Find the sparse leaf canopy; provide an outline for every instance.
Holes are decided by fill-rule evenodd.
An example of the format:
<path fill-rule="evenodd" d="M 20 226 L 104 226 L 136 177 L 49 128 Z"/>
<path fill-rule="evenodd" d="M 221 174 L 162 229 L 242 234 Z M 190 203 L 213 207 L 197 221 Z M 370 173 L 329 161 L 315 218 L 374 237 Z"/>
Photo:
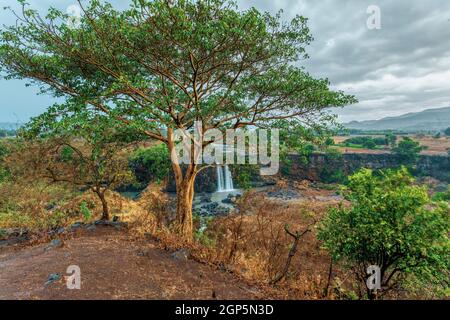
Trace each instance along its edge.
<path fill-rule="evenodd" d="M 3 30 L 0 35 L 0 63 L 8 78 L 30 79 L 45 91 L 66 99 L 65 103 L 51 109 L 52 116 L 85 112 L 92 113 L 103 113 L 158 140 L 165 141 L 161 128 L 190 128 L 195 120 L 203 121 L 205 128 L 243 127 L 249 125 L 270 125 L 274 120 L 295 119 L 307 125 L 322 123 L 331 119 L 325 109 L 355 102 L 354 97 L 329 90 L 329 82 L 325 79 L 315 79 L 301 68 L 295 66 L 298 61 L 307 57 L 305 48 L 312 40 L 305 17 L 297 16 L 288 23 L 281 22 L 281 13 L 274 16 L 254 9 L 239 11 L 235 3 L 222 0 L 195 1 L 187 0 L 135 0 L 128 10 L 118 11 L 104 1 L 94 0 L 86 7 L 82 7 L 82 17 L 76 28 L 67 23 L 68 15 L 52 8 L 44 18 L 24 4 L 22 13 L 17 15 L 18 23 Z"/>

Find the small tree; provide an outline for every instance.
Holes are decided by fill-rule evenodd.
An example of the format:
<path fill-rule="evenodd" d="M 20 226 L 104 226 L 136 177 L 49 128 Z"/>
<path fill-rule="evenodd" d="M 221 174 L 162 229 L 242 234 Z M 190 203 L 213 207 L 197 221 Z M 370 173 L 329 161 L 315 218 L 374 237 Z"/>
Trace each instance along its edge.
<path fill-rule="evenodd" d="M 129 169 L 125 147 L 135 138 L 137 139 L 139 135 L 134 136 L 132 132 L 119 127 L 115 127 L 115 123 L 106 117 L 97 116 L 89 120 L 90 126 L 77 126 L 79 115 L 67 117 L 59 121 L 59 125 L 50 129 L 41 126 L 43 122 L 40 117 L 34 119 L 22 134 L 27 140 L 14 153 L 9 160 L 10 165 L 21 171 L 21 176 L 27 175 L 45 179 L 52 183 L 67 183 L 82 189 L 88 189 L 97 195 L 102 205 L 102 220 L 110 220 L 110 211 L 106 196 L 107 191 L 134 181 L 132 173 Z"/>
<path fill-rule="evenodd" d="M 392 133 L 387 133 L 385 137 L 386 141 L 386 145 L 391 146 L 389 147 L 394 148 L 396 144 L 397 138 L 397 136 L 396 135 Z"/>
<path fill-rule="evenodd" d="M 374 140 L 372 139 L 367 139 L 365 142 L 364 140 L 363 147 L 369 149 L 374 149 L 376 148 L 376 144 Z"/>
<path fill-rule="evenodd" d="M 421 146 L 419 142 L 415 141 L 409 137 L 403 137 L 403 140 L 398 143 L 398 145 L 392 148 L 392 152 L 399 157 L 403 164 L 407 165 L 411 165 L 417 162 L 420 152 L 426 148 Z"/>
<path fill-rule="evenodd" d="M 448 237 L 450 223 L 447 204 L 439 205 L 432 205 L 425 188 L 414 185 L 414 180 L 405 168 L 397 171 L 389 170 L 375 174 L 372 170 L 364 169 L 349 177 L 348 189 L 344 193 L 347 200 L 351 201 L 351 205 L 348 209 L 342 205 L 338 208 L 330 209 L 326 217 L 321 224 L 318 236 L 323 242 L 323 246 L 329 251 L 335 261 L 339 261 L 352 270 L 364 286 L 367 279 L 367 268 L 372 265 L 379 266 L 381 273 L 382 294 L 398 287 L 406 277 L 413 278 L 419 282 L 447 287 L 449 262 L 448 251 L 450 243 Z M 374 298 L 373 294 L 367 289 L 368 296 Z"/>
<path fill-rule="evenodd" d="M 445 129 L 444 133 L 446 136 L 450 136 L 450 127 L 446 128 L 448 129 Z"/>

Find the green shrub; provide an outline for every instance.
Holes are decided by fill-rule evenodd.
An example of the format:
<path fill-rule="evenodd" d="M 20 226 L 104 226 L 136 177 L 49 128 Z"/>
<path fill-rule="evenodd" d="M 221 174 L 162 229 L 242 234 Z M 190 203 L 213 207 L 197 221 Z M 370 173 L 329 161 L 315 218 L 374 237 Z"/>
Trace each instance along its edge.
<path fill-rule="evenodd" d="M 5 143 L 4 142 L 0 140 L 0 183 L 1 183 L 7 180 L 11 177 L 10 171 L 7 167 L 4 162 L 5 157 L 9 154 L 9 150 Z"/>
<path fill-rule="evenodd" d="M 357 147 L 359 146 L 370 149 L 374 149 L 378 146 L 383 146 L 387 144 L 387 139 L 383 137 L 377 137 L 373 138 L 369 136 L 356 136 L 358 137 L 353 137 L 345 140 L 343 143 L 345 146 L 352 147 Z"/>
<path fill-rule="evenodd" d="M 381 171 L 377 174 L 366 168 L 349 177 L 348 187 L 344 191 L 345 198 L 352 203 L 350 207 L 342 206 L 330 209 L 319 228 L 318 238 L 323 241 L 323 247 L 329 251 L 333 258 L 354 272 L 357 279 L 361 280 L 361 286 L 365 288 L 366 268 L 370 265 L 377 265 L 381 268 L 382 282 L 381 295 L 402 285 L 405 279 L 413 279 L 417 286 L 433 286 L 436 295 L 448 289 L 448 271 L 450 266 L 448 252 L 450 245 L 448 235 L 450 224 L 447 204 L 436 205 L 432 203 L 425 188 L 416 185 L 405 167 L 397 171 L 391 170 Z"/>
<path fill-rule="evenodd" d="M 239 188 L 247 190 L 251 188 L 252 187 L 252 183 L 254 180 L 259 178 L 259 166 L 257 165 L 248 164 L 245 164 L 241 165 L 236 165 L 232 166 L 231 170 L 232 170 L 234 174 L 233 175 L 236 183 Z"/>
<path fill-rule="evenodd" d="M 410 165 L 415 164 L 418 160 L 420 152 L 426 148 L 422 146 L 421 147 L 419 142 L 413 140 L 409 137 L 403 137 L 403 140 L 398 143 L 398 145 L 392 148 L 392 152 L 399 157 L 402 164 L 406 165 Z"/>
<path fill-rule="evenodd" d="M 435 193 L 432 199 L 434 200 L 432 201 L 439 201 L 450 202 L 450 186 L 449 184 L 448 190 L 443 192 L 439 192 Z"/>
<path fill-rule="evenodd" d="M 80 206 L 80 211 L 85 221 L 89 221 L 92 217 L 92 213 L 89 209 L 87 203 L 84 201 L 83 201 Z"/>
<path fill-rule="evenodd" d="M 168 176 L 171 168 L 171 160 L 166 144 L 159 144 L 149 148 L 142 148 L 136 151 L 130 158 L 130 167 L 134 172 L 138 181 L 142 183 L 147 183 L 151 181 L 155 181 L 160 182 Z"/>
<path fill-rule="evenodd" d="M 363 147 L 369 149 L 375 149 L 376 147 L 376 143 L 372 140 L 368 140 L 363 143 Z"/>

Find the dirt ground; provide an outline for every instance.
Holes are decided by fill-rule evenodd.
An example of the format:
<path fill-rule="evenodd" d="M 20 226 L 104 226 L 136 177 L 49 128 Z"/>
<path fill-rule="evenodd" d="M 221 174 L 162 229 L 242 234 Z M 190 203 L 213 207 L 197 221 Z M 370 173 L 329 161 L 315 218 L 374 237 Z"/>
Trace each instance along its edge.
<path fill-rule="evenodd" d="M 157 248 L 155 244 L 147 242 L 135 242 L 124 231 L 116 231 L 111 228 L 103 227 L 94 232 L 87 232 L 74 238 L 63 240 L 62 246 L 46 250 L 47 244 L 17 248 L 12 247 L 0 249 L 0 299 L 48 299 L 52 300 L 89 299 L 216 299 L 253 299 L 261 297 L 260 289 L 252 286 L 229 274 L 191 260 L 177 258 L 171 253 Z M 78 265 L 81 270 L 81 290 L 69 290 L 66 285 L 67 269 L 69 265 Z M 61 274 L 61 279 L 45 286 L 50 274 Z"/>

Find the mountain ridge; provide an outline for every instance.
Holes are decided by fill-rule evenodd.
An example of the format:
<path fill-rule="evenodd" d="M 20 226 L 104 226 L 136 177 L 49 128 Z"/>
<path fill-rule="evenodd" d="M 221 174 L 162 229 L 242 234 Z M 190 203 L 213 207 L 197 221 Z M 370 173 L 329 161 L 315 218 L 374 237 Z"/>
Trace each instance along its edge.
<path fill-rule="evenodd" d="M 387 117 L 377 120 L 353 121 L 344 124 L 342 125 L 348 129 L 367 130 L 396 130 L 408 132 L 427 131 L 442 131 L 449 127 L 450 127 L 450 107 L 444 107 L 442 108 L 427 109 L 419 112 L 411 112 L 398 116 L 393 116 Z"/>

